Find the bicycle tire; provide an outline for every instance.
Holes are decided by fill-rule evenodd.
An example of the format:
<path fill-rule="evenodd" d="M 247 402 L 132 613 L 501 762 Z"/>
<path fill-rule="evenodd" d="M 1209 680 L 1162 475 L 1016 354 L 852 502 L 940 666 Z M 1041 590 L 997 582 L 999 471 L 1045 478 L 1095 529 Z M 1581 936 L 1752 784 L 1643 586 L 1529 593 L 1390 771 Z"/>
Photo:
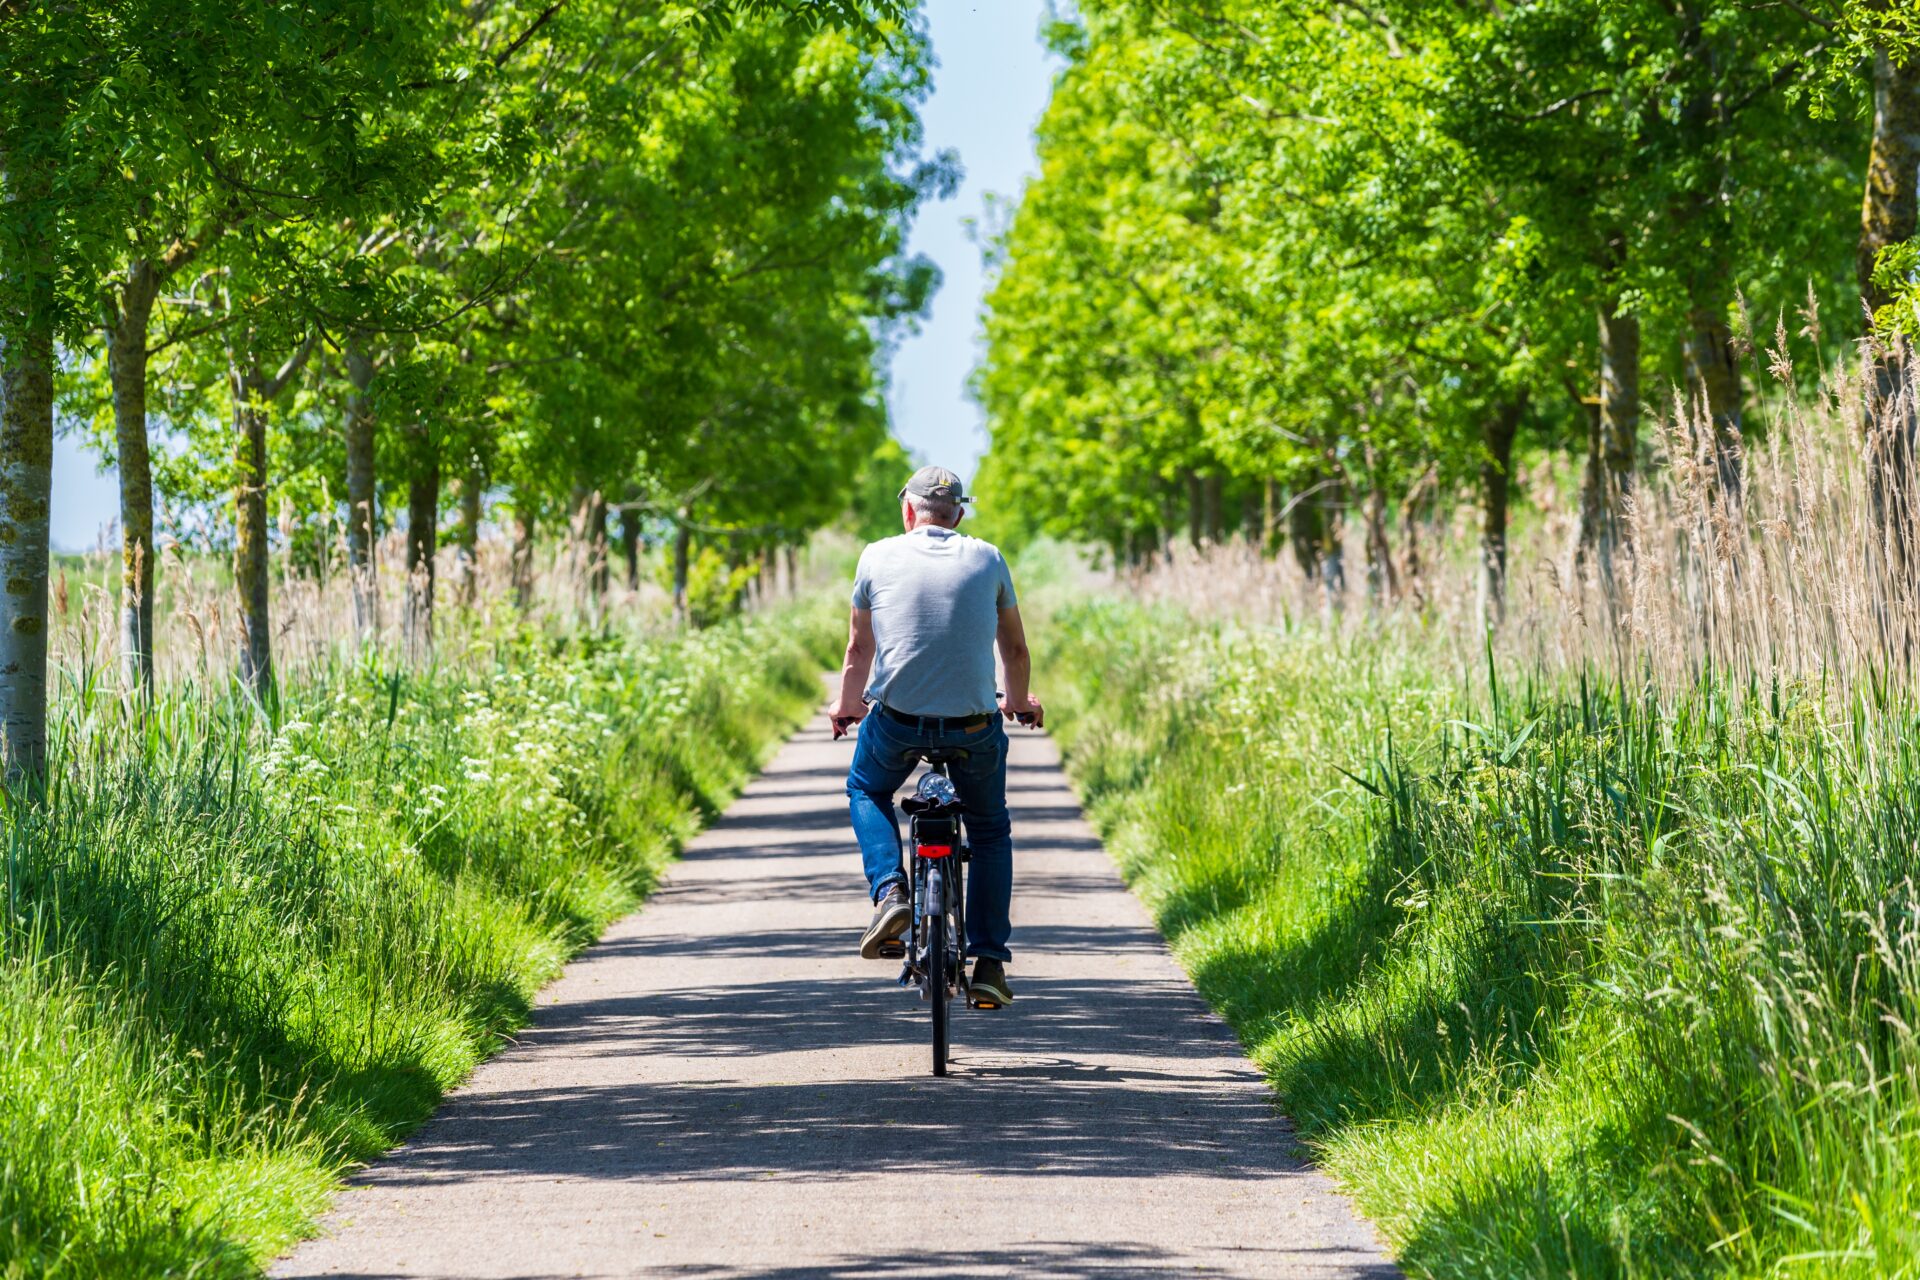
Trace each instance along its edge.
<path fill-rule="evenodd" d="M 947 1075 L 949 1035 L 948 921 L 944 870 L 937 864 L 928 869 L 926 897 L 930 914 L 927 918 L 927 979 L 932 1010 L 933 1035 L 932 1058 L 934 1076 Z"/>

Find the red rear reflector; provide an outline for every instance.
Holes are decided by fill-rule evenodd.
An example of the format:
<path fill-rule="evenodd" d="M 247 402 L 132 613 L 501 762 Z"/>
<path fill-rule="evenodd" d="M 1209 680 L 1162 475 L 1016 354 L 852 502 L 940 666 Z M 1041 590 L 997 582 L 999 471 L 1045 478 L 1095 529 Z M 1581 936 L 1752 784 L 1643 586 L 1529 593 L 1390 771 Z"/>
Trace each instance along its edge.
<path fill-rule="evenodd" d="M 935 845 L 923 844 L 918 847 L 919 854 L 924 857 L 931 858 L 942 858 L 952 855 L 952 845 Z"/>

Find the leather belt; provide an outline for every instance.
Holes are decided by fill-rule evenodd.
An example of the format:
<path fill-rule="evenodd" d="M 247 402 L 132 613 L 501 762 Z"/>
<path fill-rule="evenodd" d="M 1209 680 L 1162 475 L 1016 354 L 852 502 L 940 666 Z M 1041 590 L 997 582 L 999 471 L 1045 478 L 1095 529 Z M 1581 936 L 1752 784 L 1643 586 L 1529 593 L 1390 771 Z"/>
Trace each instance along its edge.
<path fill-rule="evenodd" d="M 992 721 L 992 713 L 977 713 L 973 715 L 954 717 L 920 716 L 901 712 L 880 703 L 879 710 L 893 720 L 927 734 L 977 731 Z"/>

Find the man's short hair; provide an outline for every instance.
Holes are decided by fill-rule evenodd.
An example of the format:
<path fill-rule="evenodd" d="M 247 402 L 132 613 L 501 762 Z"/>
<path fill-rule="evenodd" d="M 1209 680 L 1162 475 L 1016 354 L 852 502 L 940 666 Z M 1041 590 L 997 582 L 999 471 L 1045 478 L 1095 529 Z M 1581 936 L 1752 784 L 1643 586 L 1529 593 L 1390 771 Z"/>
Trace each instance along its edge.
<path fill-rule="evenodd" d="M 946 527 L 956 526 L 959 521 L 963 510 L 962 504 L 953 500 L 910 493 L 905 499 L 920 517 Z"/>

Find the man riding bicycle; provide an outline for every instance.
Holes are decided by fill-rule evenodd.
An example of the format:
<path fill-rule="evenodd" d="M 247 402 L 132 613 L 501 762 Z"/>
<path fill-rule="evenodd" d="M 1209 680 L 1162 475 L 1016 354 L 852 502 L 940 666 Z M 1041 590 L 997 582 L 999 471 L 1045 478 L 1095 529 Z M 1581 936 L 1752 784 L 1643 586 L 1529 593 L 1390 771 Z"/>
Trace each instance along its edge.
<path fill-rule="evenodd" d="M 917 471 L 899 493 L 904 534 L 870 544 L 860 558 L 852 598 L 850 633 L 839 690 L 828 711 L 836 738 L 857 721 L 859 732 L 847 784 L 853 828 L 862 853 L 874 912 L 859 949 L 869 960 L 908 929 L 912 915 L 893 797 L 925 750 L 954 751 L 949 768 L 971 841 L 972 873 L 966 884 L 966 952 L 975 962 L 970 988 L 976 1004 L 1005 1006 L 1013 1000 L 1003 967 L 1009 960 L 1012 845 L 1005 791 L 1007 739 L 1000 717 L 1040 724 L 1042 707 L 1029 689 L 1031 662 L 1008 565 L 994 545 L 956 532 L 968 499 L 957 474 L 933 465 Z M 996 708 L 994 650 L 998 646 L 1006 689 Z"/>

